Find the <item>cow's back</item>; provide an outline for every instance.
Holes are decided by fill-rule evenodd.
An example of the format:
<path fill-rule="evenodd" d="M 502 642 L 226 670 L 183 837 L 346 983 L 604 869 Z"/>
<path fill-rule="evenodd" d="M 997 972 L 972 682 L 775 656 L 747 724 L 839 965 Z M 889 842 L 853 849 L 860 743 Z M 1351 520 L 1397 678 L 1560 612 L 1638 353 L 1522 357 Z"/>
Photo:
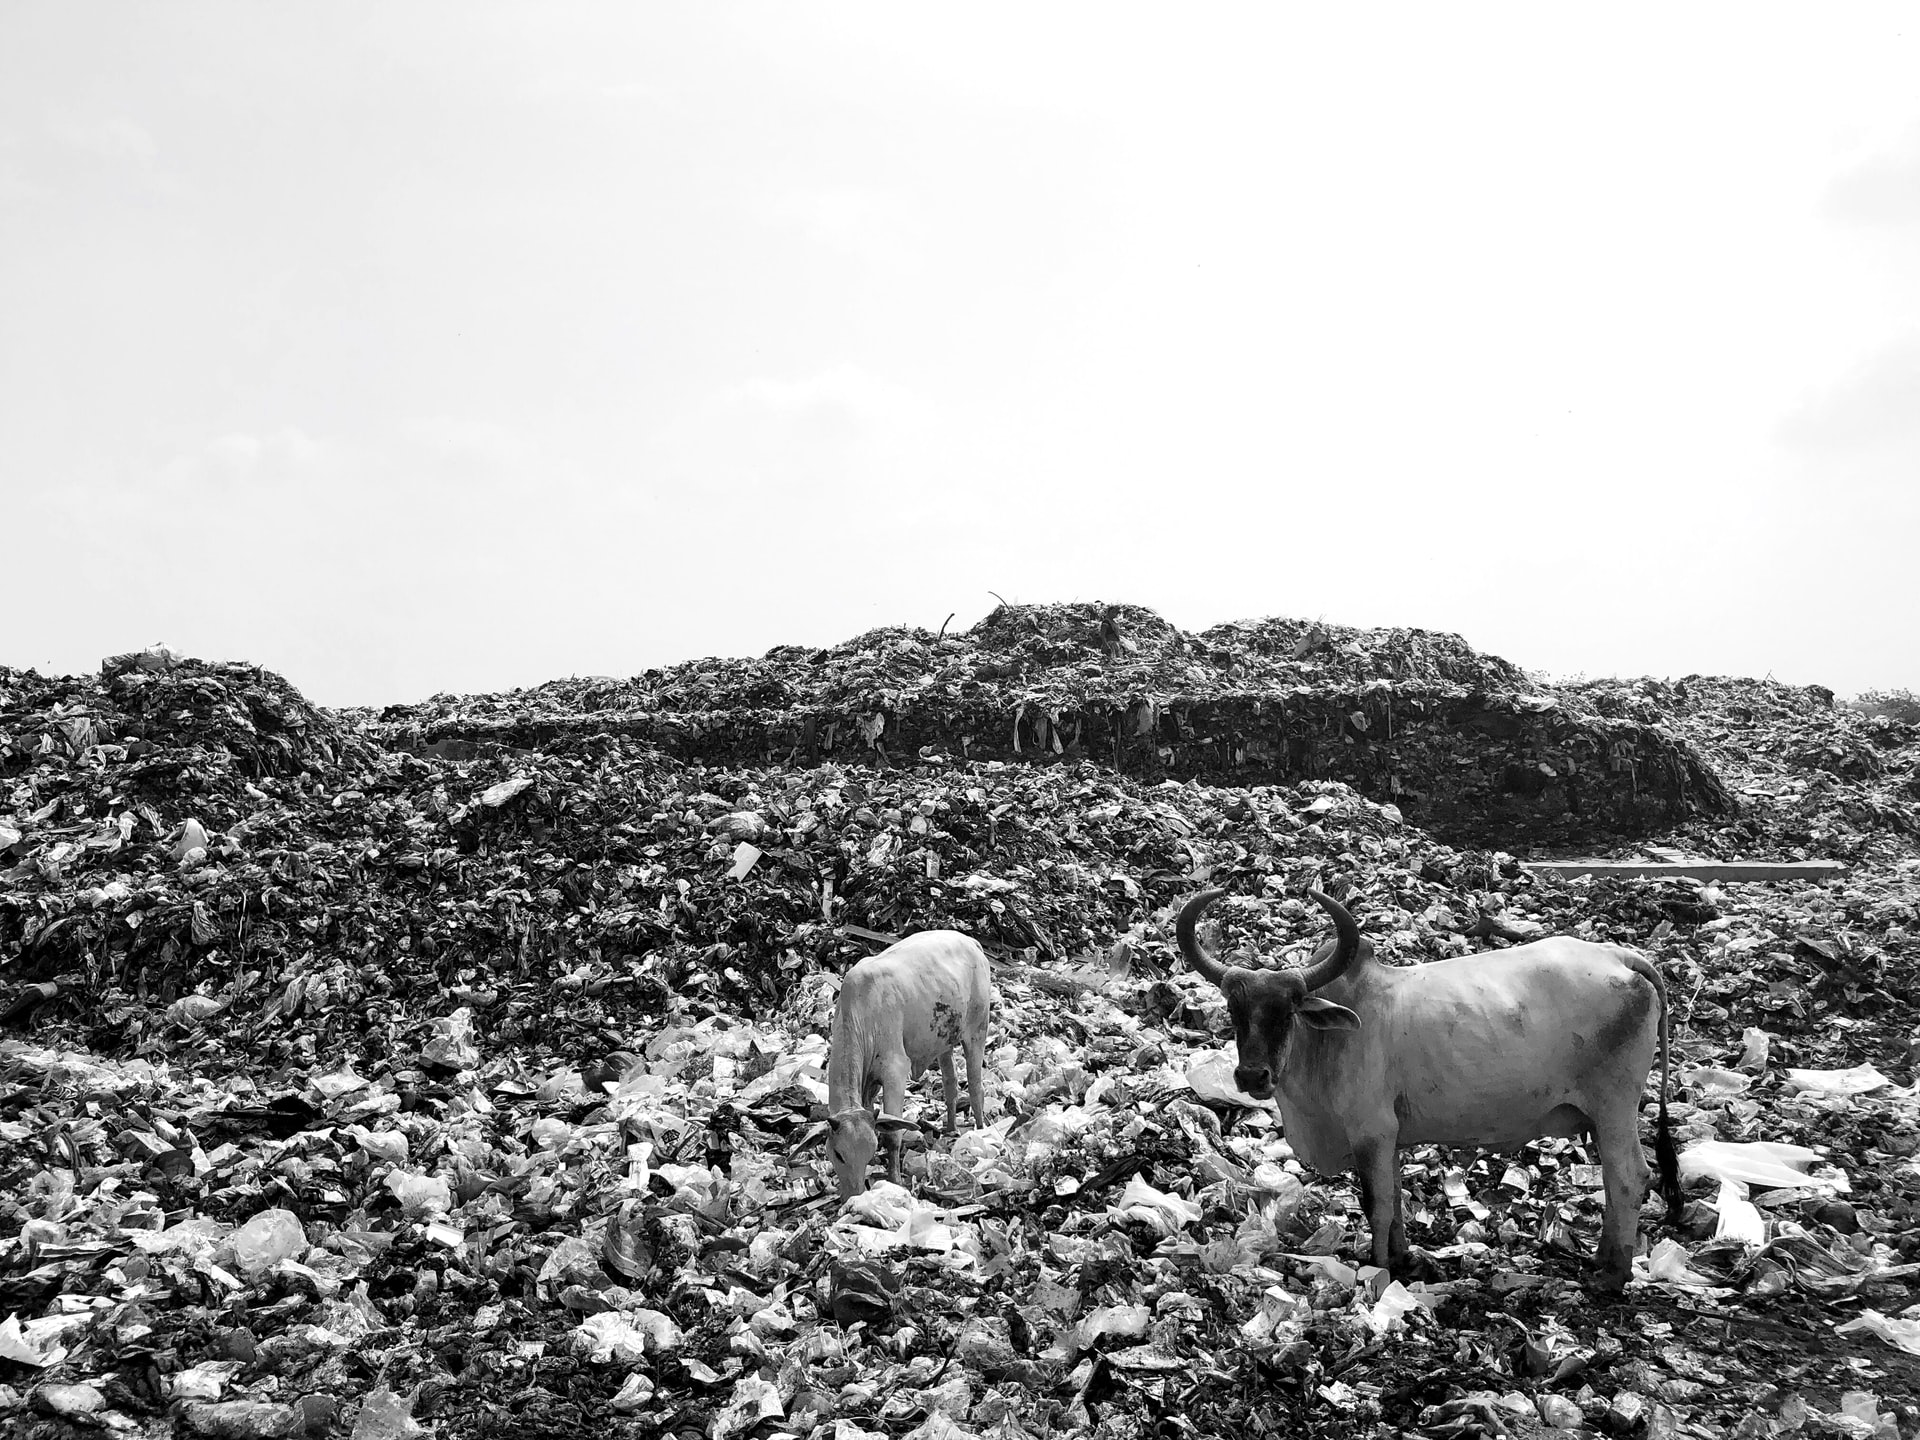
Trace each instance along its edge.
<path fill-rule="evenodd" d="M 1452 997 L 1471 997 L 1486 1009 L 1510 1015 L 1527 1030 L 1537 1025 L 1597 1027 L 1616 1023 L 1623 1013 L 1654 1026 L 1659 1020 L 1658 992 L 1646 973 L 1652 967 L 1642 955 L 1623 947 L 1560 935 L 1508 949 L 1375 970 L 1376 984 L 1391 992 L 1392 1007 L 1441 1012 L 1451 1007 Z M 1336 986 L 1324 992 L 1334 998 Z"/>
<path fill-rule="evenodd" d="M 912 935 L 851 967 L 843 981 L 835 1018 L 835 1036 L 855 1029 L 849 1018 L 854 1012 L 900 1016 L 899 1042 L 916 1074 L 987 1023 L 991 1007 L 990 969 L 984 952 L 972 938 L 954 930 L 933 930 Z"/>
<path fill-rule="evenodd" d="M 1407 966 L 1374 966 L 1321 992 L 1358 1010 L 1362 1029 L 1319 1040 L 1327 1052 L 1317 1067 L 1342 1113 L 1356 1113 L 1384 1100 L 1400 1114 L 1402 1142 L 1505 1144 L 1540 1134 L 1546 1116 L 1565 1104 L 1585 1108 L 1596 1093 L 1643 1082 L 1656 1048 L 1661 1006 L 1654 984 L 1635 966 L 1635 952 L 1569 937 L 1553 937 L 1524 946 Z"/>

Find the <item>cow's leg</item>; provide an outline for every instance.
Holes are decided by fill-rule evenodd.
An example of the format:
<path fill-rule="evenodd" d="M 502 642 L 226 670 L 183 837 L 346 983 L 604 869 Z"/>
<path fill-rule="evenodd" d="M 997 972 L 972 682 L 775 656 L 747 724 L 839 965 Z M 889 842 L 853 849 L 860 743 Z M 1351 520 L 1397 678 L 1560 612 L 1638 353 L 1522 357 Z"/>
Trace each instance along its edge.
<path fill-rule="evenodd" d="M 1370 1139 L 1354 1145 L 1354 1168 L 1363 1206 L 1368 1216 L 1372 1239 L 1371 1252 L 1373 1264 L 1391 1270 L 1395 1259 L 1404 1258 L 1406 1245 L 1403 1225 L 1400 1216 L 1400 1200 L 1394 1139 Z"/>
<path fill-rule="evenodd" d="M 1395 1162 L 1391 1168 L 1394 1201 L 1392 1225 L 1389 1240 L 1389 1254 L 1395 1271 L 1403 1269 L 1409 1253 L 1404 1217 L 1404 1188 L 1395 1152 Z"/>
<path fill-rule="evenodd" d="M 1640 1140 L 1637 1093 L 1616 1101 L 1609 1101 L 1590 1109 L 1595 1141 L 1604 1172 L 1605 1208 L 1596 1261 L 1600 1269 L 1599 1284 L 1608 1290 L 1622 1290 L 1631 1275 L 1640 1210 L 1648 1188 L 1650 1172 Z"/>
<path fill-rule="evenodd" d="M 1367 1218 L 1369 1230 L 1369 1253 L 1370 1261 L 1375 1247 L 1375 1239 L 1378 1233 L 1373 1221 L 1374 1201 L 1374 1189 L 1369 1173 L 1356 1156 L 1354 1175 L 1359 1197 L 1361 1211 Z"/>
<path fill-rule="evenodd" d="M 942 1053 L 940 1061 L 945 1104 L 945 1120 L 943 1133 L 950 1136 L 956 1133 L 955 1117 L 957 1108 L 958 1088 L 953 1051 L 950 1049 Z"/>
<path fill-rule="evenodd" d="M 904 1118 L 908 1083 L 911 1077 L 908 1063 L 904 1052 L 881 1057 L 877 1062 L 884 1099 L 884 1113 L 895 1117 Z M 896 1184 L 900 1184 L 902 1138 L 898 1132 L 889 1132 L 886 1138 L 888 1154 L 888 1179 Z"/>
<path fill-rule="evenodd" d="M 963 1040 L 966 1068 L 969 1106 L 976 1130 L 985 1127 L 985 1101 L 984 1068 L 985 1029 L 983 1025 L 978 1034 Z"/>

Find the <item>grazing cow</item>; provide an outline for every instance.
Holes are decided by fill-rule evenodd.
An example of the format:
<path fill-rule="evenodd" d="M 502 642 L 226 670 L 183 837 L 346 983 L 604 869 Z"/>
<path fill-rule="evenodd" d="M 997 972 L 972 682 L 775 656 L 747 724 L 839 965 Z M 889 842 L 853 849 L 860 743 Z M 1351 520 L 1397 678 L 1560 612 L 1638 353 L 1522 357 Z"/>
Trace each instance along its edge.
<path fill-rule="evenodd" d="M 1302 1161 L 1325 1173 L 1354 1169 L 1371 1229 L 1373 1263 L 1403 1263 L 1407 1251 L 1396 1151 L 1414 1143 L 1510 1148 L 1542 1136 L 1594 1135 L 1604 1170 L 1605 1208 L 1598 1255 L 1603 1286 L 1618 1290 L 1630 1276 L 1638 1219 L 1650 1176 L 1639 1138 L 1639 1104 L 1657 1044 L 1662 1068 L 1654 1149 L 1670 1218 L 1682 1203 L 1667 1104 L 1670 1025 L 1665 986 L 1653 962 L 1629 948 L 1555 936 L 1505 950 L 1401 967 L 1380 966 L 1350 913 L 1326 894 L 1308 893 L 1331 916 L 1337 939 L 1323 943 L 1305 970 L 1229 967 L 1199 943 L 1194 929 L 1202 911 L 1224 892 L 1209 888 L 1187 902 L 1177 920 L 1178 945 L 1188 964 L 1223 990 L 1239 1047 L 1235 1083 L 1253 1098 L 1275 1097 L 1290 1145 Z"/>
<path fill-rule="evenodd" d="M 899 1183 L 901 1138 L 914 1127 L 902 1117 L 908 1082 L 938 1059 L 944 1083 L 947 1134 L 955 1133 L 957 1085 L 952 1049 L 959 1045 L 965 1052 L 970 1106 L 976 1128 L 984 1125 L 983 1057 L 993 998 L 987 957 L 976 941 L 954 930 L 934 930 L 911 935 L 853 966 L 842 979 L 830 1036 L 827 1152 L 844 1198 L 864 1192 L 866 1173 L 884 1134 L 888 1146 L 888 1178 Z M 884 1095 L 884 1109 L 875 1114 L 875 1095 Z"/>

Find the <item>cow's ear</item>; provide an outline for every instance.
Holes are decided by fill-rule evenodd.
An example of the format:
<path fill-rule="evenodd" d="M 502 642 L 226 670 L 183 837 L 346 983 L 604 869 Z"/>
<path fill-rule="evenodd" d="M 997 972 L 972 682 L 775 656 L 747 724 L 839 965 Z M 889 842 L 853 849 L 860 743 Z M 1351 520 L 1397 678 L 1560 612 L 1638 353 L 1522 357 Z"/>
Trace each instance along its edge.
<path fill-rule="evenodd" d="M 1319 1030 L 1357 1030 L 1361 1023 L 1359 1016 L 1349 1008 L 1317 996 L 1307 996 L 1301 1002 L 1297 1012 L 1299 1020 L 1306 1025 Z"/>
<path fill-rule="evenodd" d="M 920 1139 L 919 1128 L 912 1122 L 903 1118 L 883 1113 L 875 1119 L 875 1129 L 881 1136 L 891 1138 L 898 1144 L 907 1144 Z"/>

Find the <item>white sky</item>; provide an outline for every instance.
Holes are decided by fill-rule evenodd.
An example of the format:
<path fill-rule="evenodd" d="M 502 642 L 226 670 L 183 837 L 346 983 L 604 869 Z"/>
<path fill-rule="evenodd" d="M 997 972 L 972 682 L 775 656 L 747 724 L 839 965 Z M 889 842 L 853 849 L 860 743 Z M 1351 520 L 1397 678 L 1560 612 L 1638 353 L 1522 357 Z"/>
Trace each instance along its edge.
<path fill-rule="evenodd" d="M 1339 7 L 309 4 L 110 5 L 12 0 L 0 8 L 0 662 L 74 672 L 144 643 L 268 664 L 323 703 L 374 703 L 844 639 L 879 623 L 970 626 L 994 601 L 1133 600 L 1188 628 L 1270 613 L 1457 630 L 1478 647 L 1556 674 L 1762 673 L 1841 689 L 1920 684 L 1920 21 L 1907 6 Z"/>

